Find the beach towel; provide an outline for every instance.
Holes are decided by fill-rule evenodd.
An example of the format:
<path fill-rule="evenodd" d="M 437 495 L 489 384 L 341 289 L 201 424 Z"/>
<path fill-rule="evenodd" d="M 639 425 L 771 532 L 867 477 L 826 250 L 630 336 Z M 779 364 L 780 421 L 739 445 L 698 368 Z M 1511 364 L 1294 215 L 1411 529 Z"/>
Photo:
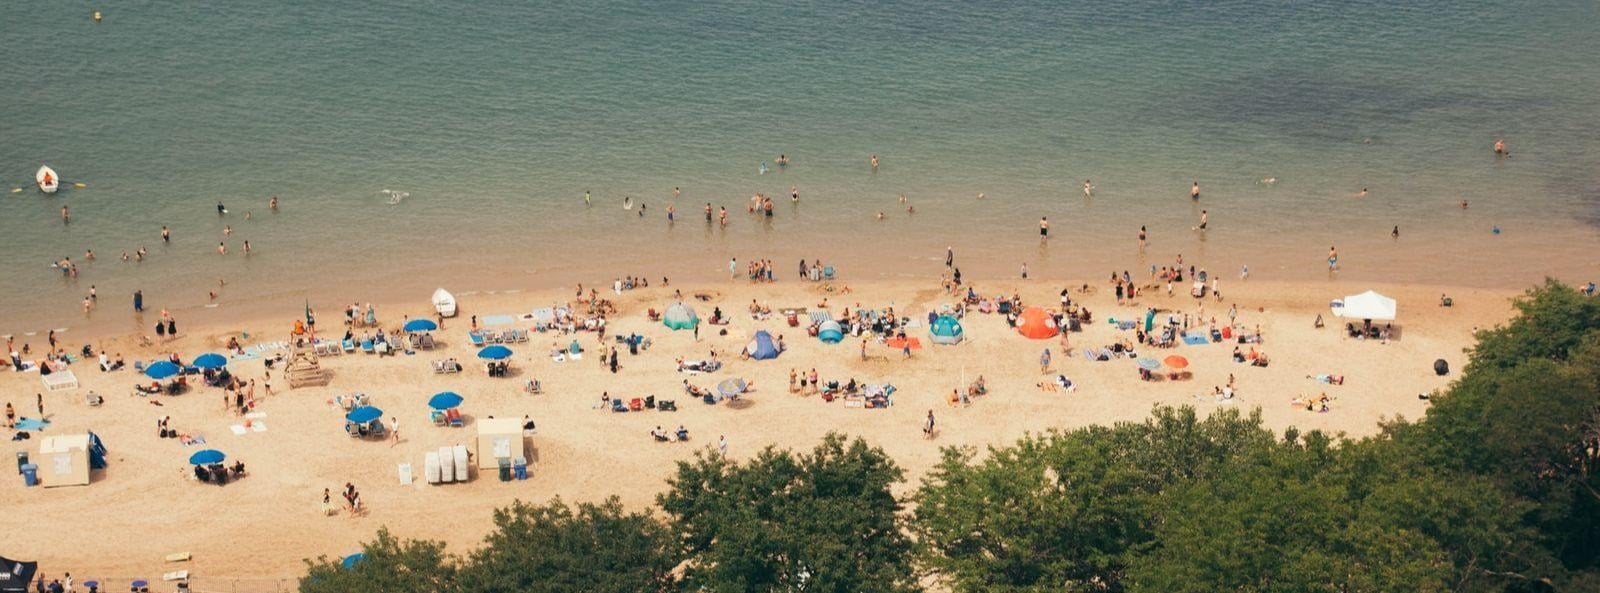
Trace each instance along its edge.
<path fill-rule="evenodd" d="M 826 311 L 811 311 L 807 313 L 810 323 L 818 324 L 831 319 L 831 315 Z"/>
<path fill-rule="evenodd" d="M 258 421 L 252 422 L 250 427 L 252 431 L 257 432 L 267 432 L 267 426 L 264 422 Z"/>
<path fill-rule="evenodd" d="M 49 426 L 50 422 L 45 420 L 29 418 L 22 418 L 15 423 L 16 430 L 35 431 L 40 431 Z"/>
<path fill-rule="evenodd" d="M 1182 339 L 1186 345 L 1204 345 L 1210 343 L 1209 337 L 1202 335 L 1195 335 L 1185 334 Z"/>
<path fill-rule="evenodd" d="M 909 342 L 910 348 L 914 350 L 921 349 L 920 339 L 915 337 L 901 338 L 897 338 L 886 339 L 886 345 L 892 348 L 901 349 L 905 347 L 907 342 Z"/>
<path fill-rule="evenodd" d="M 183 441 L 183 445 L 190 446 L 205 444 L 207 439 L 202 435 L 191 435 L 188 439 Z"/>
<path fill-rule="evenodd" d="M 232 433 L 238 436 L 242 436 L 247 434 L 248 430 L 241 424 L 237 424 L 235 425 L 231 425 L 229 428 Z"/>

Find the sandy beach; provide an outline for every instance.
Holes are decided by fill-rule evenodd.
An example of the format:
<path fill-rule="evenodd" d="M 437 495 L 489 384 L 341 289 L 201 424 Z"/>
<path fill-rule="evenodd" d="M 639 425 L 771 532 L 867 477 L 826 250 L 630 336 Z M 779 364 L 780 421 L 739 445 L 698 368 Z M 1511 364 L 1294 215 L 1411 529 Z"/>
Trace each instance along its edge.
<path fill-rule="evenodd" d="M 928 345 L 926 324 L 908 331 L 926 344 L 910 357 L 874 341 L 861 360 L 859 338 L 825 345 L 777 315 L 759 322 L 744 312 L 752 299 L 774 309 L 811 308 L 827 297 L 832 310 L 889 307 L 914 320 L 955 299 L 929 281 L 851 283 L 851 294 L 824 293 L 820 284 L 799 282 L 790 275 L 770 285 L 730 281 L 601 293 L 617 305 L 606 338 L 637 332 L 653 344 L 635 357 L 623 350 L 616 375 L 599 364 L 596 334 L 537 333 L 514 348 L 510 378 L 487 377 L 468 339 L 469 318 L 519 314 L 572 299 L 571 287 L 537 292 L 461 295 L 461 314 L 436 333 L 439 349 L 385 357 L 359 353 L 321 359 L 333 378 L 328 386 L 290 389 L 275 371 L 271 397 L 257 390 L 260 430 L 236 436 L 228 427 L 243 421 L 224 404 L 221 388 L 195 387 L 180 396 L 137 396 L 131 388 L 144 378 L 130 369 L 102 374 L 91 359 L 72 366 L 82 388 L 44 395 L 49 435 L 93 430 L 109 447 L 109 466 L 84 487 L 25 488 L 20 477 L 0 481 L 0 491 L 13 510 L 0 516 L 0 528 L 13 534 L 10 551 L 55 569 L 107 579 L 154 578 L 165 570 L 188 570 L 198 584 L 245 583 L 256 589 L 287 586 L 303 571 L 302 558 L 349 554 L 383 525 L 403 537 L 441 539 L 462 552 L 489 531 L 491 510 L 515 499 L 592 501 L 616 494 L 630 507 L 644 508 L 663 487 L 674 463 L 727 435 L 731 457 L 747 457 L 763 447 L 807 448 L 829 430 L 862 436 L 892 454 L 914 485 L 946 446 L 1003 444 L 1029 432 L 1143 418 L 1154 405 L 1260 408 L 1268 425 L 1367 436 L 1386 418 L 1423 416 L 1428 404 L 1417 395 L 1445 386 L 1450 378 L 1434 376 L 1431 363 L 1441 357 L 1459 369 L 1473 329 L 1507 320 L 1514 291 L 1329 282 L 1287 284 L 1232 280 L 1222 302 L 1150 290 L 1132 304 L 1117 305 L 1106 281 L 980 280 L 984 295 L 1020 293 L 1026 303 L 1054 307 L 1064 286 L 1095 316 L 1063 354 L 1060 340 L 1026 340 L 999 315 L 971 313 L 963 322 L 968 340 L 956 346 Z M 1134 336 L 1106 320 L 1142 318 L 1146 306 L 1196 316 L 1203 301 L 1205 315 L 1225 322 L 1229 306 L 1238 306 L 1237 327 L 1262 330 L 1270 367 L 1233 363 L 1231 343 L 1138 349 L 1144 357 L 1186 356 L 1192 380 L 1141 382 L 1133 360 L 1087 361 L 1081 351 Z M 504 483 L 486 473 L 464 484 L 426 485 L 420 480 L 424 454 L 441 446 L 474 442 L 476 419 L 531 416 L 539 428 L 529 438 L 531 479 Z M 292 308 L 275 317 L 186 329 L 180 338 L 141 347 L 133 334 L 97 341 L 97 346 L 133 361 L 222 351 L 227 338 L 248 334 L 245 344 L 284 339 L 300 311 Z M 1398 300 L 1398 339 L 1388 342 L 1344 338 L 1343 321 L 1327 316 L 1329 300 L 1371 288 Z M 787 391 L 790 369 L 816 369 L 821 379 L 896 385 L 892 408 L 862 409 Z M 357 440 L 346 435 L 334 398 L 358 392 L 401 423 L 399 442 Z M 672 304 L 674 290 L 712 295 L 710 302 L 688 301 L 706 319 L 717 305 L 733 319 L 724 337 L 703 324 L 699 342 L 687 331 L 671 331 L 645 314 Z M 193 481 L 187 456 L 209 446 L 247 463 L 249 476 L 221 487 Z M 704 388 L 737 376 L 756 383 L 740 404 L 708 406 L 683 394 L 682 380 Z M 34 416 L 34 393 L 43 391 L 38 373 L 0 373 L 0 389 L 22 416 Z M 615 413 L 594 408 L 602 392 L 626 398 L 649 396 L 678 401 L 677 412 Z M 434 426 L 425 403 L 432 394 L 449 390 L 464 395 L 465 428 Z M 340 490 L 347 481 L 360 489 L 367 512 L 357 517 L 321 513 L 322 489 Z M 755 330 L 782 335 L 789 350 L 773 361 L 739 360 L 737 354 Z M 386 328 L 433 313 L 424 297 L 377 306 Z M 690 376 L 676 371 L 676 359 L 702 359 L 714 347 L 726 364 L 715 373 Z M 946 395 L 982 374 L 990 392 L 963 408 L 946 404 Z M 171 428 L 207 439 L 200 447 L 155 437 L 157 419 L 171 415 Z M 576 338 L 590 354 L 581 361 L 554 362 L 547 352 Z M 648 433 L 682 425 L 692 434 L 689 443 L 656 443 Z M 1291 398 L 1324 394 L 1332 398 L 1326 414 L 1290 405 Z M 464 363 L 461 374 L 435 375 L 428 362 L 450 356 Z M 342 315 L 325 307 L 317 312 L 323 333 L 342 332 Z M 229 364 L 243 379 L 263 380 L 263 364 L 256 360 Z M 1072 378 L 1075 390 L 1047 391 L 1036 385 L 1060 374 Z M 1210 394 L 1234 375 L 1237 397 L 1220 404 Z M 919 429 L 930 408 L 938 418 L 938 437 L 924 440 Z M 402 487 L 396 477 L 401 462 L 417 468 L 418 482 Z M 1047 347 L 1053 351 L 1050 375 L 1040 374 L 1039 355 Z M 540 380 L 544 393 L 530 396 L 521 387 L 530 377 Z M 1344 385 L 1328 385 L 1307 377 L 1343 374 Z M 166 565 L 164 555 L 191 552 L 192 561 Z M 9 442 L 12 451 L 37 451 L 37 441 Z M 83 403 L 89 390 L 106 396 L 99 408 Z M 1454 307 L 1439 307 L 1440 293 L 1450 293 Z M 1324 330 L 1312 327 L 1319 313 L 1330 322 Z"/>

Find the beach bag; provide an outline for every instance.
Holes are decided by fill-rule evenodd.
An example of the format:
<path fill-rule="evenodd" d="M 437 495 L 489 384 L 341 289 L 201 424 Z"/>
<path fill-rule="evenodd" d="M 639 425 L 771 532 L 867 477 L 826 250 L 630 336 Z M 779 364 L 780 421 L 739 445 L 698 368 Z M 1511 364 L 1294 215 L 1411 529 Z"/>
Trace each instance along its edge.
<path fill-rule="evenodd" d="M 1438 359 L 1434 362 L 1433 367 L 1437 376 L 1446 376 L 1449 372 L 1448 362 L 1442 359 Z"/>

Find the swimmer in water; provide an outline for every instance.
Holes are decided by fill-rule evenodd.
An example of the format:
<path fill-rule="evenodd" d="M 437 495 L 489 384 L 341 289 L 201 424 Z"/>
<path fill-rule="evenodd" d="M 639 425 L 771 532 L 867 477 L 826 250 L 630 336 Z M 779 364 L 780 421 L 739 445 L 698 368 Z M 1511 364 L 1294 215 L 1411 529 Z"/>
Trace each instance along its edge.
<path fill-rule="evenodd" d="M 1049 223 L 1047 217 L 1042 217 L 1039 223 L 1039 233 L 1042 240 L 1047 240 L 1049 233 Z"/>
<path fill-rule="evenodd" d="M 1497 139 L 1494 144 L 1494 153 L 1498 156 L 1508 156 L 1508 154 L 1506 143 L 1504 139 Z"/>
<path fill-rule="evenodd" d="M 631 196 L 625 196 L 623 206 L 625 210 L 631 210 L 633 206 Z"/>
<path fill-rule="evenodd" d="M 779 167 L 786 167 L 789 162 L 788 157 L 784 154 L 779 154 L 781 155 L 775 160 Z"/>
<path fill-rule="evenodd" d="M 586 190 L 584 196 L 585 205 L 588 206 L 592 205 L 591 198 L 591 192 L 588 190 Z"/>
<path fill-rule="evenodd" d="M 907 204 L 908 200 L 907 196 L 903 193 L 898 196 L 898 200 L 900 204 Z"/>
<path fill-rule="evenodd" d="M 1463 210 L 1468 209 L 1469 205 L 1469 204 L 1468 200 L 1463 199 L 1460 203 L 1460 205 Z"/>
<path fill-rule="evenodd" d="M 219 242 L 219 246 L 217 250 L 220 255 L 226 255 L 227 251 L 226 247 L 225 242 Z"/>
<path fill-rule="evenodd" d="M 227 211 L 223 203 L 219 201 L 216 206 L 216 209 L 219 216 L 226 215 Z"/>
<path fill-rule="evenodd" d="M 61 217 L 64 224 L 68 224 L 71 220 L 69 210 L 67 206 L 63 205 L 61 209 Z"/>
<path fill-rule="evenodd" d="M 1083 190 L 1086 198 L 1093 198 L 1093 191 L 1094 187 L 1090 180 L 1086 179 L 1083 186 Z"/>
<path fill-rule="evenodd" d="M 1199 225 L 1194 230 L 1204 231 L 1207 229 L 1208 223 L 1208 213 L 1206 210 L 1202 210 L 1199 221 Z"/>
<path fill-rule="evenodd" d="M 666 209 L 667 220 L 671 223 L 675 221 L 675 208 L 673 205 L 669 204 Z"/>
<path fill-rule="evenodd" d="M 1147 244 L 1147 231 L 1145 226 L 1142 224 L 1138 234 L 1139 246 L 1140 253 L 1143 253 Z"/>
<path fill-rule="evenodd" d="M 879 211 L 876 215 L 876 219 L 881 221 L 885 218 L 885 214 L 881 211 Z"/>
<path fill-rule="evenodd" d="M 875 172 L 877 171 L 879 164 L 879 157 L 873 153 L 870 158 L 870 163 L 872 171 Z"/>
<path fill-rule="evenodd" d="M 673 191 L 673 195 L 675 200 L 679 198 L 681 196 L 681 192 L 680 188 L 676 187 L 675 187 Z"/>
<path fill-rule="evenodd" d="M 269 201 L 269 210 L 274 211 L 274 212 L 278 210 L 279 200 L 277 196 L 273 196 Z"/>
<path fill-rule="evenodd" d="M 704 211 L 705 219 L 708 224 L 712 222 L 713 218 L 713 209 L 712 204 L 708 202 L 705 204 Z"/>
<path fill-rule="evenodd" d="M 1399 232 L 1398 226 L 1394 226 L 1394 227 L 1391 233 L 1391 237 L 1396 239 L 1398 238 L 1400 233 Z"/>
<path fill-rule="evenodd" d="M 791 201 L 797 203 L 799 200 L 799 193 L 796 186 L 791 186 Z"/>
<path fill-rule="evenodd" d="M 1200 199 L 1200 187 L 1197 181 L 1194 181 L 1190 191 L 1191 199 L 1196 200 Z"/>
<path fill-rule="evenodd" d="M 981 192 L 977 194 L 976 199 L 981 200 L 985 199 L 985 197 L 986 197 L 984 193 Z"/>
<path fill-rule="evenodd" d="M 1327 259 L 1328 263 L 1329 272 L 1335 271 L 1337 268 L 1338 256 L 1337 251 L 1334 247 L 1330 247 L 1330 251 Z"/>
<path fill-rule="evenodd" d="M 1368 193 L 1368 189 L 1364 187 L 1361 191 L 1356 194 L 1356 198 L 1363 198 L 1367 197 Z"/>
<path fill-rule="evenodd" d="M 1260 180 L 1259 183 L 1270 185 L 1276 184 L 1277 180 L 1275 177 L 1267 177 Z"/>
<path fill-rule="evenodd" d="M 758 170 L 759 174 L 763 175 L 767 173 L 768 169 L 767 165 L 764 161 L 760 163 Z"/>

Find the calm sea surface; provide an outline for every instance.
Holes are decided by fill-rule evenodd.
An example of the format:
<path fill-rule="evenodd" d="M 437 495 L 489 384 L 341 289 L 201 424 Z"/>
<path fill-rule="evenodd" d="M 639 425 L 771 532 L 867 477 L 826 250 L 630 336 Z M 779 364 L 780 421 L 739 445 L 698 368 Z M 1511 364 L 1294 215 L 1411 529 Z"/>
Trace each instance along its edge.
<path fill-rule="evenodd" d="M 399 2 L 153 2 L 108 4 L 98 25 L 82 3 L 13 3 L 0 21 L 0 298 L 0 333 L 135 327 L 127 295 L 142 288 L 150 307 L 170 307 L 192 320 L 309 300 L 330 310 L 350 300 L 423 299 L 438 284 L 469 292 L 605 280 L 630 272 L 687 279 L 716 278 L 729 258 L 772 257 L 786 273 L 799 257 L 828 257 L 851 279 L 937 274 L 944 247 L 953 244 L 968 276 L 1012 274 L 1026 260 L 1038 275 L 1084 279 L 1170 261 L 1175 254 L 1231 274 L 1247 263 L 1257 279 L 1324 280 L 1327 247 L 1338 245 L 1347 278 L 1511 287 L 1553 274 L 1577 281 L 1597 274 L 1600 208 L 1600 4 L 1593 2 L 972 2 Z M 45 196 L 31 188 L 34 169 L 45 163 L 85 187 Z M 755 191 L 779 200 L 767 221 L 744 212 Z M 707 201 L 731 209 L 727 228 L 707 227 L 700 212 Z M 79 278 L 66 279 L 49 264 L 66 255 L 80 264 Z M 94 285 L 102 308 L 86 320 L 79 303 Z M 1148 259 L 1136 253 L 1139 226 L 1151 229 Z M 1042 248 L 1035 229 L 1049 215 L 1054 237 Z M 1507 137 L 1513 157 L 1496 160 L 1489 147 Z M 645 217 L 620 209 L 624 195 L 646 206 Z M 141 264 L 118 259 L 142 245 L 151 252 Z M 1202 208 L 1211 216 L 1206 236 L 1192 231 Z M 219 280 L 226 280 L 215 309 L 203 308 Z M 1186 189 L 1198 179 L 1204 197 L 1191 204 Z"/>

